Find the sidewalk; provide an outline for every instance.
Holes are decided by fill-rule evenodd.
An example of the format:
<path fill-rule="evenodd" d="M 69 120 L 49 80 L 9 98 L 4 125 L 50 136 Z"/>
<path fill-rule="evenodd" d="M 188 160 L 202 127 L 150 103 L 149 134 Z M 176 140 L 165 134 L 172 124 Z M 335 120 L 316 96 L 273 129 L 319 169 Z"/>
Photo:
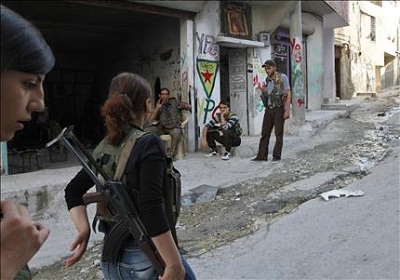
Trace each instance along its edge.
<path fill-rule="evenodd" d="M 205 158 L 205 153 L 201 151 L 195 152 L 189 152 L 183 160 L 174 163 L 182 175 L 183 190 L 183 194 L 200 185 L 205 184 L 220 187 L 225 187 L 245 179 L 263 176 L 259 169 L 249 160 L 257 153 L 258 148 L 259 136 L 243 136 L 241 146 L 235 148 L 234 155 L 229 161 L 224 161 L 219 158 Z M 1 177 L 1 190 L 2 200 L 12 198 L 13 200 L 24 201 L 28 200 L 30 211 L 35 213 L 45 207 L 59 191 L 63 189 L 73 176 L 79 171 L 81 167 L 72 155 L 68 155 L 68 162 L 62 163 L 62 162 L 52 165 L 48 168 L 32 172 L 9 175 L 5 175 Z M 361 99 L 358 98 L 347 101 L 342 101 L 336 105 L 341 109 L 345 106 L 346 110 L 321 110 L 306 112 L 305 123 L 302 127 L 296 127 L 292 124 L 292 120 L 287 121 L 285 125 L 285 130 L 283 154 L 283 159 L 291 157 L 300 145 L 306 144 L 307 138 L 316 133 L 322 128 L 329 124 L 332 120 L 346 116 L 357 107 Z M 273 134 L 271 138 L 270 148 L 274 146 L 275 138 Z"/>
<path fill-rule="evenodd" d="M 68 247 L 74 237 L 74 229 L 64 202 L 64 187 L 81 168 L 78 164 L 73 165 L 69 163 L 68 167 L 53 169 L 44 169 L 34 172 L 11 175 L 5 175 L 1 177 L 1 186 L 2 200 L 9 199 L 22 202 L 29 202 L 29 210 L 32 216 L 40 218 L 45 225 L 50 225 L 52 233 L 44 246 L 31 262 L 31 267 L 39 267 L 53 263 L 68 254 Z M 187 154 L 185 159 L 175 162 L 175 165 L 182 174 L 182 195 L 188 195 L 192 189 L 204 185 L 220 188 L 228 187 L 242 182 L 267 176 L 274 168 L 278 168 L 280 164 L 273 165 L 270 161 L 266 162 L 250 162 L 257 152 L 258 148 L 259 136 L 244 136 L 240 147 L 236 148 L 233 157 L 227 161 L 222 160 L 218 157 L 207 158 L 204 152 L 192 152 Z M 284 138 L 283 161 L 292 157 L 300 150 L 308 147 L 308 138 L 335 119 L 348 116 L 358 105 L 361 99 L 357 99 L 346 102 L 345 110 L 324 110 L 307 112 L 305 125 L 299 128 L 294 126 L 288 120 L 286 133 Z M 99 239 L 103 236 L 98 234 L 91 237 L 92 241 Z M 271 136 L 270 150 L 273 148 L 275 137 Z M 94 215 L 94 207 L 90 207 L 90 215 Z M 59 247 L 58 251 L 54 252 L 54 247 Z M 344 108 L 342 100 L 339 107 Z M 74 160 L 72 154 L 68 156 Z"/>

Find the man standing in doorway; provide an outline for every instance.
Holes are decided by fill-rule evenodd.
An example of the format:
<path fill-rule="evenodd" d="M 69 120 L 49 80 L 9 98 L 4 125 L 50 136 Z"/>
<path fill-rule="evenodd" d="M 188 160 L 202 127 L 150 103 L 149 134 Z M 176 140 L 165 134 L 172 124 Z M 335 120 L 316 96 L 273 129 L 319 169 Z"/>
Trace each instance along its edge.
<path fill-rule="evenodd" d="M 258 153 L 256 157 L 251 160 L 256 161 L 267 161 L 268 157 L 268 147 L 272 129 L 274 129 L 276 138 L 273 154 L 272 162 L 275 163 L 279 162 L 281 158 L 283 143 L 284 123 L 290 116 L 291 91 L 289 84 L 288 77 L 284 74 L 276 71 L 276 63 L 272 60 L 268 60 L 261 66 L 266 69 L 267 77 L 265 86 L 261 88 L 261 96 L 265 109 L 262 126 L 261 137 L 260 139 Z"/>

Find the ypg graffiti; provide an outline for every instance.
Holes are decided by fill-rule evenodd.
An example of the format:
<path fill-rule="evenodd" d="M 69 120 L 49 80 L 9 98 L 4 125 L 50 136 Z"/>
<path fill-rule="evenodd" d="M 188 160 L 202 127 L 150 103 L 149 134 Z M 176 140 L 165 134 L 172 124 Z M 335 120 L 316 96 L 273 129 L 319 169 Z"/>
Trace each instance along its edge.
<path fill-rule="evenodd" d="M 203 33 L 200 37 L 198 33 L 196 33 L 197 40 L 198 44 L 198 57 L 203 57 L 204 55 L 208 55 L 212 57 L 219 57 L 219 47 L 215 42 L 214 37 L 211 35 L 207 35 Z"/>
<path fill-rule="evenodd" d="M 293 87 L 292 91 L 292 95 L 294 100 L 294 104 L 299 108 L 303 106 L 305 102 L 304 100 L 304 96 L 303 92 L 304 88 L 303 77 L 303 73 L 301 61 L 302 61 L 302 41 L 300 37 L 291 38 L 290 43 L 292 52 L 291 53 L 291 59 L 292 81 Z"/>
<path fill-rule="evenodd" d="M 207 123 L 207 117 L 209 113 L 211 113 L 215 106 L 215 101 L 212 97 L 214 89 L 216 76 L 217 76 L 219 56 L 220 52 L 219 47 L 215 42 L 214 36 L 207 34 L 202 34 L 196 33 L 197 43 L 198 43 L 197 56 L 196 66 L 198 75 L 203 88 L 205 92 L 205 95 L 197 99 L 197 103 L 199 116 L 199 119 L 203 119 L 203 124 Z"/>
<path fill-rule="evenodd" d="M 218 62 L 214 61 L 201 59 L 197 59 L 196 65 L 197 67 L 197 72 L 199 76 L 201 82 L 206 94 L 206 99 L 203 99 L 199 107 L 201 113 L 204 109 L 204 114 L 203 123 L 206 123 L 207 118 L 207 114 L 213 110 L 215 105 L 215 101 L 211 99 L 212 93 L 215 85 L 215 81 L 218 69 Z"/>
<path fill-rule="evenodd" d="M 265 108 L 263 104 L 260 95 L 261 97 L 261 88 L 266 87 L 266 74 L 264 68 L 262 68 L 262 62 L 258 61 L 254 63 L 253 80 L 254 95 L 255 109 L 256 114 L 263 112 Z"/>

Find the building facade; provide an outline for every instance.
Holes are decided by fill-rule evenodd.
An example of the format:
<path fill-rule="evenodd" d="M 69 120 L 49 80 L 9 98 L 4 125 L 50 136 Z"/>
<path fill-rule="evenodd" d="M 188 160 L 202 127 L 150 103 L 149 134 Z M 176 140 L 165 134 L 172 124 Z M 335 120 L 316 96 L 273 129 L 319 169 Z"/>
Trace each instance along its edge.
<path fill-rule="evenodd" d="M 49 122 L 60 127 L 75 125 L 75 134 L 85 144 L 92 146 L 98 142 L 104 130 L 98 109 L 107 96 L 108 85 L 112 77 L 123 71 L 131 71 L 139 74 L 148 80 L 153 87 L 155 100 L 161 87 L 168 87 L 173 95 L 191 104 L 193 108 L 188 124 L 187 135 L 188 150 L 196 152 L 199 148 L 200 131 L 218 109 L 217 105 L 222 100 L 230 100 L 232 110 L 239 115 L 245 135 L 260 135 L 263 109 L 257 84 L 265 81 L 266 75 L 261 66 L 266 59 L 274 59 L 278 66 L 278 70 L 288 75 L 291 81 L 293 96 L 293 112 L 303 113 L 307 110 L 319 110 L 325 100 L 336 97 L 335 70 L 335 42 L 334 29 L 348 25 L 348 1 L 119 1 L 76 1 L 34 1 L 3 1 L 2 3 L 29 19 L 41 30 L 55 53 L 56 65 L 46 78 L 44 86 L 48 121 L 32 123 L 29 129 L 22 132 L 8 145 L 14 148 L 27 147 L 41 149 L 43 145 L 54 133 L 49 130 Z M 34 143 L 25 139 L 41 139 Z"/>
<path fill-rule="evenodd" d="M 399 65 L 400 49 L 399 37 L 400 31 L 400 4 L 396 1 L 349 1 L 349 26 L 335 29 L 335 62 L 337 77 L 337 97 L 344 99 L 349 99 L 355 95 L 360 94 L 369 94 L 377 92 L 381 89 L 400 84 L 399 76 L 400 63 Z"/>

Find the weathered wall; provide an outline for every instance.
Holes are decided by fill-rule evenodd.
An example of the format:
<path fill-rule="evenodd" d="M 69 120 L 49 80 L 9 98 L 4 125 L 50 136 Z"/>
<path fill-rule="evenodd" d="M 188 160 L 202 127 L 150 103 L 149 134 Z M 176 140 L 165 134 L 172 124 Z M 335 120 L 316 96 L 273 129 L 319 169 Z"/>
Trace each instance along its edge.
<path fill-rule="evenodd" d="M 398 68 L 399 62 L 399 57 L 396 51 L 399 47 L 398 40 L 398 33 L 400 13 L 400 4 L 396 1 L 381 1 L 381 6 L 376 5 L 368 1 L 349 1 L 349 26 L 341 28 L 335 29 L 335 43 L 342 46 L 349 45 L 349 65 L 355 94 L 360 93 L 368 93 L 375 92 L 382 88 L 389 87 L 398 83 L 398 78 L 399 72 Z M 375 34 L 372 32 L 371 23 L 371 18 L 375 18 Z"/>
<path fill-rule="evenodd" d="M 220 101 L 220 86 L 219 63 L 219 46 L 215 43 L 215 39 L 220 31 L 220 10 L 219 1 L 207 1 L 202 12 L 198 13 L 195 18 L 195 42 L 194 46 L 195 72 L 195 81 L 194 90 L 197 97 L 198 124 L 201 129 L 210 120 L 213 109 L 217 106 Z"/>
<path fill-rule="evenodd" d="M 302 21 L 308 25 L 313 26 L 315 31 L 312 35 L 307 36 L 306 42 L 307 46 L 306 55 L 307 61 L 303 62 L 307 64 L 307 76 L 308 98 L 308 108 L 314 110 L 320 109 L 323 101 L 324 72 L 324 66 L 323 61 L 324 55 L 322 22 L 317 18 L 307 13 L 302 13 Z"/>
<path fill-rule="evenodd" d="M 129 68 L 132 68 L 134 72 L 141 73 L 143 77 L 147 79 L 151 85 L 153 90 L 158 77 L 160 80 L 160 87 L 165 87 L 169 88 L 172 96 L 178 96 L 180 93 L 180 24 L 179 19 L 173 18 L 157 22 L 143 30 L 141 34 L 136 34 L 135 39 L 130 42 L 128 54 Z"/>

